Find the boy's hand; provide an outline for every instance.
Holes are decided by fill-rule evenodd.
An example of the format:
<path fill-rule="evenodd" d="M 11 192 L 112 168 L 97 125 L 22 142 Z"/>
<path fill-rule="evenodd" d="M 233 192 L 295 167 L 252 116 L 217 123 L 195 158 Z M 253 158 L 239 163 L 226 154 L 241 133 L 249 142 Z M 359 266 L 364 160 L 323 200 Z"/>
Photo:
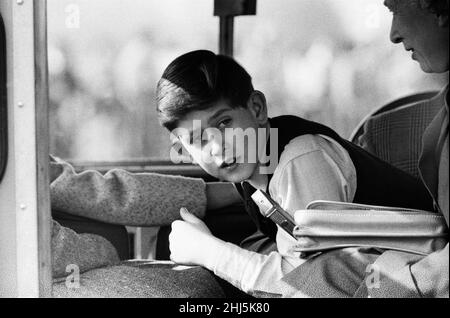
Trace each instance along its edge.
<path fill-rule="evenodd" d="M 173 222 L 172 225 L 172 230 L 169 239 L 170 249 L 171 253 L 170 257 L 172 261 L 180 264 L 193 265 L 201 265 L 211 269 L 212 264 L 215 260 L 214 258 L 218 251 L 221 241 L 213 236 L 204 222 L 189 212 L 185 208 L 181 208 L 180 213 L 182 220 Z"/>

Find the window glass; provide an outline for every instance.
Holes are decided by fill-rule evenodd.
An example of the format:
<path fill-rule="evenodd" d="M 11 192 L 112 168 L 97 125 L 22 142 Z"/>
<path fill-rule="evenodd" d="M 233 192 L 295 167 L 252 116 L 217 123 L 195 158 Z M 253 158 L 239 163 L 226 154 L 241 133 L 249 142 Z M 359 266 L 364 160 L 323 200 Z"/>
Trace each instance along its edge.
<path fill-rule="evenodd" d="M 213 16 L 213 0 L 126 0 L 48 0 L 48 19 L 49 47 L 51 152 L 61 158 L 80 160 L 109 161 L 137 158 L 169 159 L 170 146 L 167 132 L 160 127 L 156 116 L 155 93 L 156 84 L 167 64 L 177 56 L 190 50 L 204 48 L 216 51 L 218 40 L 218 19 Z"/>
<path fill-rule="evenodd" d="M 49 40 L 51 153 L 64 158 L 82 160 L 112 160 L 150 158 L 168 160 L 170 147 L 168 135 L 158 124 L 155 109 L 155 86 L 164 68 L 176 56 L 194 49 L 209 49 L 217 52 L 218 36 L 218 18 L 213 16 L 213 0 L 48 0 Z M 258 0 L 256 16 L 244 16 L 235 18 L 235 57 L 253 75 L 255 88 L 264 92 L 268 100 L 270 115 L 294 114 L 329 125 L 346 137 L 368 112 L 395 98 L 421 91 L 438 88 L 444 85 L 447 75 L 425 75 L 400 45 L 393 45 L 389 40 L 390 14 L 380 0 Z"/>
<path fill-rule="evenodd" d="M 264 92 L 269 103 L 269 115 L 293 114 L 326 124 L 334 128 L 344 137 L 348 137 L 357 124 L 372 110 L 393 99 L 430 89 L 437 89 L 445 85 L 448 75 L 427 75 L 423 73 L 417 63 L 411 60 L 410 53 L 403 50 L 403 45 L 395 45 L 390 42 L 389 37 L 391 14 L 383 5 L 381 0 L 285 0 L 281 1 L 265 0 L 258 0 L 257 18 L 244 16 L 236 18 L 235 35 L 236 43 L 235 56 L 248 70 L 253 77 L 255 88 Z"/>

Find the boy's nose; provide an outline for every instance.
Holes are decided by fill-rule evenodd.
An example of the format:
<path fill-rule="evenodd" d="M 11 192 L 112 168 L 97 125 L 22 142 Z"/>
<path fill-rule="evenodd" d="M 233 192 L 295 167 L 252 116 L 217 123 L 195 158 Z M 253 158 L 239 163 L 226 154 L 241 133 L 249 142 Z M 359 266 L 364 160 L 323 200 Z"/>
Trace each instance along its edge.
<path fill-rule="evenodd" d="M 215 157 L 219 157 L 221 158 L 223 154 L 223 147 L 222 143 L 217 142 L 214 140 L 210 142 L 211 152 L 211 156 Z"/>
<path fill-rule="evenodd" d="M 227 161 L 231 160 L 231 158 L 234 158 L 233 148 L 226 143 L 215 143 L 215 142 L 211 144 L 211 155 L 214 159 L 217 165 L 220 166 Z"/>

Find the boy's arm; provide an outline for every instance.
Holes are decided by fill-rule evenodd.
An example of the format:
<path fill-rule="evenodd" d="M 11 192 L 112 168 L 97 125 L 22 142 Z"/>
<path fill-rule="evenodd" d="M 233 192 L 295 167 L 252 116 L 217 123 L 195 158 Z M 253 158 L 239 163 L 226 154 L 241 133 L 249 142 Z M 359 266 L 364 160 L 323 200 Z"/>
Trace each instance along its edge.
<path fill-rule="evenodd" d="M 207 201 L 205 181 L 198 179 L 161 175 L 152 173 L 132 174 L 122 170 L 112 170 L 103 175 L 96 171 L 86 171 L 79 174 L 75 172 L 72 166 L 65 162 L 51 157 L 50 170 L 50 177 L 52 181 L 50 187 L 52 208 L 71 214 L 97 220 L 108 223 L 135 226 L 148 226 L 167 225 L 179 218 L 179 208 L 183 206 L 188 207 L 196 216 L 203 217 L 205 213 Z M 218 205 L 212 200 L 213 205 Z"/>
<path fill-rule="evenodd" d="M 281 254 L 274 252 L 269 255 L 263 255 L 258 253 L 245 250 L 236 245 L 221 240 L 213 236 L 205 224 L 200 220 L 186 211 L 181 212 L 182 220 L 176 221 L 172 224 L 172 229 L 169 239 L 170 243 L 171 259 L 175 262 L 188 265 L 201 265 L 212 271 L 218 276 L 245 292 L 257 296 L 266 296 L 273 295 L 277 296 L 277 291 L 274 287 L 274 283 L 283 277 L 283 275 L 293 269 L 292 267 Z M 303 261 L 299 259 L 291 261 Z"/>
<path fill-rule="evenodd" d="M 293 140 L 287 147 L 280 160 L 280 165 L 277 169 L 279 173 L 275 173 L 269 186 L 269 191 L 272 197 L 287 211 L 293 213 L 298 210 L 303 210 L 311 201 L 320 200 L 325 200 L 347 202 L 352 202 L 356 191 L 356 170 L 350 157 L 347 151 L 335 142 L 329 140 L 317 135 L 304 135 Z"/>

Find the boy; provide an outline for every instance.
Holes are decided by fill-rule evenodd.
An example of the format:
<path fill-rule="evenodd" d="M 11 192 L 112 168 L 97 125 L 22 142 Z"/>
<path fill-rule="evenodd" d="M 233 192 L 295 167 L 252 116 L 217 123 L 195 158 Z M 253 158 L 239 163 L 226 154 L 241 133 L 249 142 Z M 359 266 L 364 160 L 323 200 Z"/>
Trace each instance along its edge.
<path fill-rule="evenodd" d="M 204 266 L 242 290 L 253 295 L 266 295 L 276 293 L 275 284 L 286 274 L 304 262 L 293 249 L 297 241 L 269 220 L 263 218 L 249 197 L 257 188 L 266 191 L 288 212 L 304 209 L 308 203 L 314 200 L 329 200 L 406 207 L 432 210 L 432 203 L 424 188 L 416 179 L 390 166 L 343 139 L 327 127 L 292 116 L 285 116 L 269 119 L 264 94 L 254 90 L 250 75 L 233 59 L 206 51 L 194 51 L 178 57 L 167 67 L 157 88 L 159 118 L 163 126 L 170 130 L 197 163 L 208 173 L 220 179 L 238 183 L 245 200 L 247 210 L 253 218 L 261 232 L 277 242 L 277 251 L 264 255 L 248 251 L 213 237 L 205 224 L 183 208 L 181 214 L 183 221 L 174 221 L 170 238 L 171 258 L 176 262 Z M 237 144 L 227 138 L 227 130 L 267 132 L 265 134 L 255 133 L 255 140 Z M 267 170 L 264 154 L 272 158 L 275 143 L 277 164 L 274 171 Z M 256 161 L 251 160 L 251 153 L 258 154 Z M 225 132 L 225 143 L 219 136 Z M 241 147 L 248 151 L 243 156 Z M 267 145 L 261 149 L 260 144 Z"/>

